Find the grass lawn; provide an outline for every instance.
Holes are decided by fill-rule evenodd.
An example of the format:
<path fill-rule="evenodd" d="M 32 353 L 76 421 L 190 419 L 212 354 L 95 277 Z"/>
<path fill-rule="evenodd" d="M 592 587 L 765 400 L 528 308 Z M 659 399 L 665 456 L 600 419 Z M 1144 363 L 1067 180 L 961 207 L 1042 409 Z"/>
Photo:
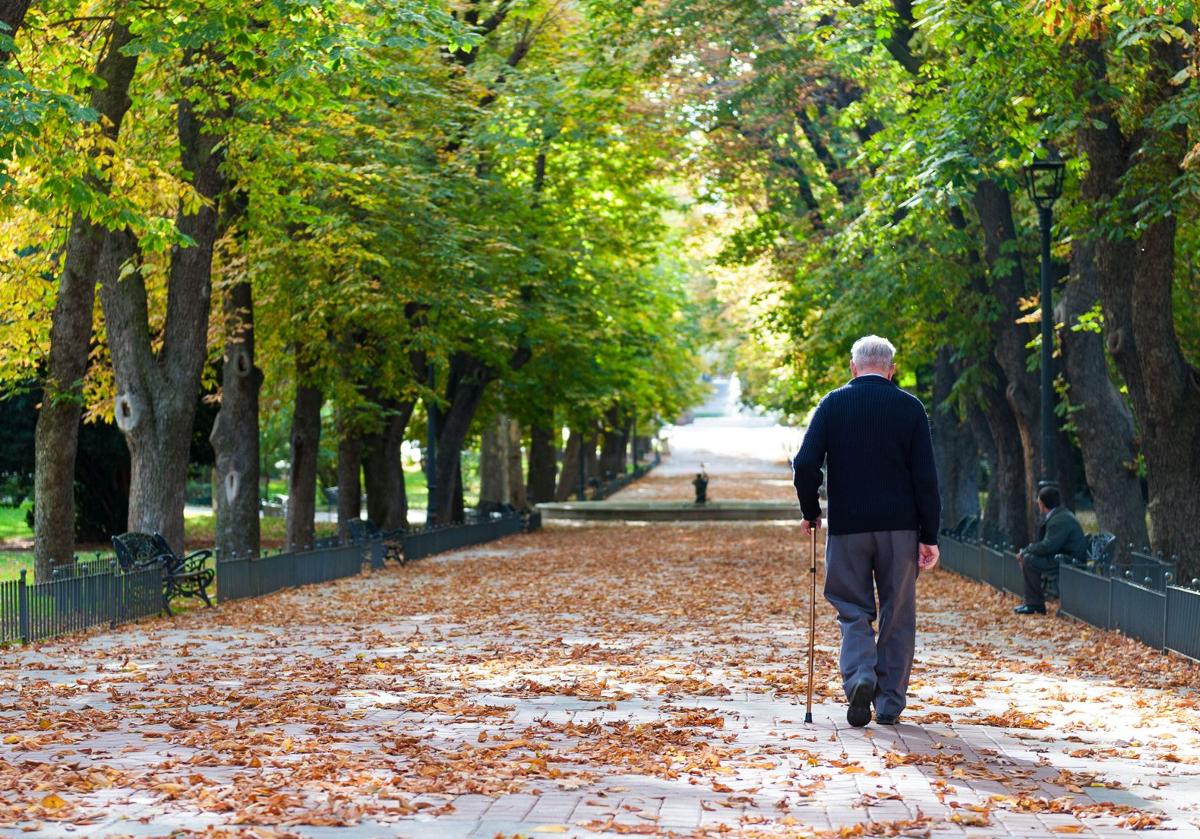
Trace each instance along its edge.
<path fill-rule="evenodd" d="M 26 516 L 30 506 L 28 501 L 17 507 L 0 507 L 0 541 L 15 539 L 33 539 L 33 533 L 26 521 Z"/>

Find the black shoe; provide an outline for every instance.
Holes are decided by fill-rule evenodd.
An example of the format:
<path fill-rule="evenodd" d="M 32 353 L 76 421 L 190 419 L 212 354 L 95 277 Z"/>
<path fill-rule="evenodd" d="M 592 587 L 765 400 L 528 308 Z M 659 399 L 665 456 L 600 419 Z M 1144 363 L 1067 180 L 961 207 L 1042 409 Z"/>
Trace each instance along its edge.
<path fill-rule="evenodd" d="M 875 718 L 876 724 L 893 726 L 898 724 L 898 715 L 884 714 L 876 714 Z"/>
<path fill-rule="evenodd" d="M 1037 614 L 1046 615 L 1046 607 L 1043 605 L 1038 605 L 1024 604 L 1013 609 L 1014 613 L 1021 615 Z"/>
<path fill-rule="evenodd" d="M 847 722 L 854 727 L 863 727 L 869 724 L 872 716 L 871 703 L 874 697 L 876 688 L 874 681 L 869 678 L 862 678 L 853 684 L 848 691 L 849 706 L 847 713 Z"/>

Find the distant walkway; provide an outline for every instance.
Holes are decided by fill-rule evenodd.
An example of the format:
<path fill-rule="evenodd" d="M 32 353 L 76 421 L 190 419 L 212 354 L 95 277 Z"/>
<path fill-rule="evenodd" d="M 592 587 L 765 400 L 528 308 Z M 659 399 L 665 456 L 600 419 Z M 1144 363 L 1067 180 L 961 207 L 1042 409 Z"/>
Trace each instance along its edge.
<path fill-rule="evenodd" d="M 715 379 L 713 394 L 705 404 L 696 410 L 694 422 L 673 427 L 668 436 L 670 455 L 650 475 L 614 496 L 618 500 L 666 500 L 686 501 L 695 497 L 691 480 L 703 468 L 709 474 L 709 498 L 715 501 L 794 501 L 789 461 L 798 449 L 802 434 L 801 430 L 778 425 L 775 419 L 740 410 L 737 404 L 738 387 L 736 379 Z"/>

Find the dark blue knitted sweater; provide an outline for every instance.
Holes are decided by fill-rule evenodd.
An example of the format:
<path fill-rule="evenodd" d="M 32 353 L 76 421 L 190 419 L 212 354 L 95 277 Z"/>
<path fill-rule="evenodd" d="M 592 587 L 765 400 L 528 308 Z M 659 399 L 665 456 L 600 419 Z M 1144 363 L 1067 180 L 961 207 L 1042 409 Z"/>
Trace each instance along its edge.
<path fill-rule="evenodd" d="M 936 544 L 939 526 L 940 502 L 928 417 L 921 401 L 881 376 L 864 375 L 827 394 L 815 412 L 793 464 L 795 486 L 805 519 L 814 520 L 822 515 L 818 493 L 822 480 L 821 465 L 827 465 L 830 535 L 896 530 L 917 530 L 921 544 Z"/>

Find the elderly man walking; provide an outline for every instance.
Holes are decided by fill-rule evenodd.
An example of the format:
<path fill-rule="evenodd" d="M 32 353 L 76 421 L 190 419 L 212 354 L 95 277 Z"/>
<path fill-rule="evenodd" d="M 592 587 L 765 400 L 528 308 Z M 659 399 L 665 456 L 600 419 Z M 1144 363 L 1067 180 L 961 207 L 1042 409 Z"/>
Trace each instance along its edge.
<path fill-rule="evenodd" d="M 816 410 L 793 463 L 794 483 L 805 521 L 801 524 L 806 535 L 821 526 L 822 513 L 818 493 L 826 466 L 829 510 L 824 595 L 837 611 L 842 633 L 840 668 L 848 704 L 847 721 L 858 728 L 870 723 L 872 702 L 877 723 L 895 725 L 904 707 L 914 651 L 916 618 L 915 586 L 918 569 L 930 569 L 938 562 L 939 494 L 928 418 L 922 402 L 893 383 L 895 346 L 875 335 L 860 338 L 852 347 L 851 382 L 827 394 Z M 878 634 L 874 629 L 878 590 Z"/>

